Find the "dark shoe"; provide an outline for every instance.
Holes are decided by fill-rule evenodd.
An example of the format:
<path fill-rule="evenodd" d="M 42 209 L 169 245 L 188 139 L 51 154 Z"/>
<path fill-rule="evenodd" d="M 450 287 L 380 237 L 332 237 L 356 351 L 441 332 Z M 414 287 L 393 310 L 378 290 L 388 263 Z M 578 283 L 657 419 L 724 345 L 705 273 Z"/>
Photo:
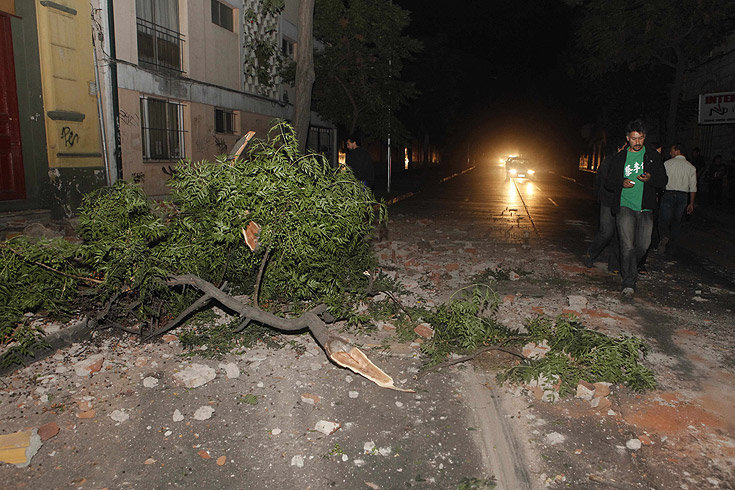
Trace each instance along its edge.
<path fill-rule="evenodd" d="M 638 268 L 638 274 L 645 275 L 649 274 L 648 273 L 648 271 L 645 265 L 643 265 Z"/>
<path fill-rule="evenodd" d="M 617 269 L 612 269 L 608 268 L 608 274 L 613 275 L 619 275 L 619 270 Z"/>
<path fill-rule="evenodd" d="M 585 253 L 583 257 L 583 261 L 584 265 L 588 268 L 592 268 L 594 266 L 593 261 L 589 253 Z"/>

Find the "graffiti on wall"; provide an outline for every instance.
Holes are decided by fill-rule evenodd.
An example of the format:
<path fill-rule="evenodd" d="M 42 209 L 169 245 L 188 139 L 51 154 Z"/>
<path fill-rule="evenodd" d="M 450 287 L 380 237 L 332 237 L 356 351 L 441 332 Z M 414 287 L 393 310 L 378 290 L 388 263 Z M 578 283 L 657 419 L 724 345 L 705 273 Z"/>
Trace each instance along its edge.
<path fill-rule="evenodd" d="M 213 137 L 215 141 L 216 147 L 217 145 L 218 154 L 224 154 L 228 153 L 228 148 L 224 138 L 220 138 L 215 135 Z"/>
<path fill-rule="evenodd" d="M 118 118 L 118 124 L 120 125 L 135 126 L 139 126 L 140 119 L 138 114 L 129 114 L 120 108 Z"/>
<path fill-rule="evenodd" d="M 69 126 L 64 126 L 61 131 L 60 137 L 64 143 L 65 147 L 73 147 L 75 143 L 80 139 L 79 134 L 74 132 Z"/>

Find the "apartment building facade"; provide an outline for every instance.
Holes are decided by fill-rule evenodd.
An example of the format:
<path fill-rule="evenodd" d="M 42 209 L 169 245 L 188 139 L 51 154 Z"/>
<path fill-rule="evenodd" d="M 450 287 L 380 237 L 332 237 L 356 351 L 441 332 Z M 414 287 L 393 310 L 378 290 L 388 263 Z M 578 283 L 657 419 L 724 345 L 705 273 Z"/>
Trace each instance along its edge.
<path fill-rule="evenodd" d="M 252 130 L 264 138 L 274 118 L 291 118 L 290 89 L 278 77 L 283 61 L 294 55 L 298 0 L 279 2 L 255 0 L 91 0 L 0 0 L 0 20 L 11 25 L 10 56 L 0 56 L 0 68 L 13 68 L 14 73 L 0 78 L 0 86 L 9 99 L 20 101 L 15 117 L 20 123 L 0 149 L 0 211 L 46 206 L 69 216 L 88 190 L 122 179 L 139 182 L 150 196 L 165 196 L 172 166 L 181 160 L 211 159 L 228 151 L 242 134 Z M 336 130 L 313 113 L 308 146 L 336 159 Z M 11 91 L 2 80 L 14 79 L 19 87 Z M 0 108 L 0 116 L 13 110 Z"/>
<path fill-rule="evenodd" d="M 293 55 L 298 4 L 296 0 L 287 2 L 280 8 L 268 10 L 270 3 L 259 0 L 116 0 L 112 9 L 114 39 L 109 40 L 115 46 L 117 109 L 112 100 L 105 103 L 117 116 L 112 124 L 119 140 L 119 155 L 108 155 L 119 160 L 122 179 L 138 181 L 150 196 L 165 195 L 171 165 L 183 158 L 193 161 L 208 159 L 227 152 L 243 133 L 253 130 L 257 137 L 265 137 L 274 118 L 289 119 L 292 111 L 288 95 L 290 89 L 280 82 L 279 71 L 285 58 Z M 313 136 L 308 145 L 314 148 L 328 140 L 327 151 L 333 152 L 336 142 L 333 127 L 312 113 L 312 134 L 328 136 L 315 144 Z"/>

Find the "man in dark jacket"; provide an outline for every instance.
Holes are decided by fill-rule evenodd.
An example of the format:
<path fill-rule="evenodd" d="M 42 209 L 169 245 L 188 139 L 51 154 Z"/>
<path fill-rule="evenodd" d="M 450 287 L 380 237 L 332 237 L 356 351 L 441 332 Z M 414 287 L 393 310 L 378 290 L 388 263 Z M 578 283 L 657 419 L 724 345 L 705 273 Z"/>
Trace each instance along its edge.
<path fill-rule="evenodd" d="M 664 188 L 668 179 L 659 154 L 655 148 L 644 145 L 646 133 L 645 125 L 639 119 L 628 123 L 626 130 L 627 150 L 618 153 L 612 157 L 608 173 L 603 186 L 614 195 L 612 212 L 616 215 L 616 223 L 620 244 L 622 289 L 623 296 L 632 296 L 635 292 L 638 275 L 637 264 L 650 245 L 653 225 L 653 211 L 658 205 L 656 195 L 657 188 Z"/>
<path fill-rule="evenodd" d="M 346 163 L 352 170 L 355 177 L 363 183 L 367 188 L 372 188 L 374 184 L 374 169 L 372 159 L 370 155 L 365 149 L 360 146 L 360 141 L 359 137 L 355 135 L 350 135 L 346 141 L 346 146 L 348 150 L 346 157 Z"/>
<path fill-rule="evenodd" d="M 584 256 L 584 262 L 587 267 L 593 267 L 594 260 L 608 247 L 608 271 L 616 273 L 620 270 L 620 263 L 618 241 L 616 234 L 616 219 L 612 211 L 617 194 L 604 188 L 604 183 L 607 178 L 612 157 L 624 149 L 625 144 L 620 144 L 615 146 L 598 167 L 595 179 L 593 191 L 600 203 L 599 228 Z"/>

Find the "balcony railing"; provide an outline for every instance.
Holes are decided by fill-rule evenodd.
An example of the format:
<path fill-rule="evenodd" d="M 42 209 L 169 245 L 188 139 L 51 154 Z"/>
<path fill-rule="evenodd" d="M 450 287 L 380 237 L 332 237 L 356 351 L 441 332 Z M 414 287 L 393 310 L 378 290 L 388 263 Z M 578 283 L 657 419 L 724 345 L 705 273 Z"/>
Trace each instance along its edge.
<path fill-rule="evenodd" d="M 140 64 L 152 66 L 158 69 L 165 69 L 180 72 L 182 71 L 182 51 L 183 36 L 178 32 L 166 28 L 141 18 L 137 18 L 137 30 L 138 56 Z"/>

